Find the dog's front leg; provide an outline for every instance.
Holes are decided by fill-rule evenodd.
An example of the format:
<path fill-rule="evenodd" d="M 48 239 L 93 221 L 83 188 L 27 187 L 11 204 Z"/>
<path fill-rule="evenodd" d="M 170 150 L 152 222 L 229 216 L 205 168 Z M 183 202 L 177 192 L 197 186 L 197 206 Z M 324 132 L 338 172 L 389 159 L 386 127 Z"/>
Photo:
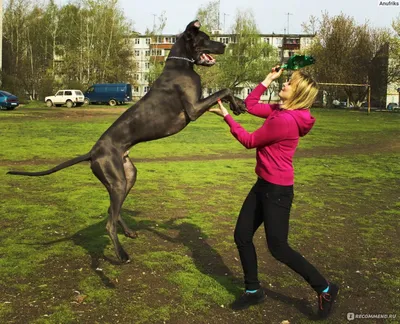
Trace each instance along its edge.
<path fill-rule="evenodd" d="M 190 120 L 193 121 L 200 117 L 203 114 L 214 105 L 217 103 L 218 99 L 229 102 L 231 110 L 237 115 L 241 113 L 246 111 L 244 104 L 240 105 L 232 94 L 231 90 L 227 89 L 223 89 L 205 98 L 199 100 L 196 98 L 191 97 L 187 94 L 181 90 L 181 97 L 182 103 L 187 114 Z"/>

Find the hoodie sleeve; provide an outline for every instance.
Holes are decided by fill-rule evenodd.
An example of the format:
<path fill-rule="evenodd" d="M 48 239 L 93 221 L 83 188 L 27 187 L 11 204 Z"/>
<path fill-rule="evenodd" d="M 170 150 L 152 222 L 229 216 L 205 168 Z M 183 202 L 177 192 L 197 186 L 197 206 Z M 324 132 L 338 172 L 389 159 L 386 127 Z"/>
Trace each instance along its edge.
<path fill-rule="evenodd" d="M 274 104 L 272 105 L 259 102 L 261 96 L 265 91 L 267 89 L 261 82 L 247 97 L 244 101 L 245 104 L 247 108 L 248 113 L 252 114 L 252 115 L 260 117 L 267 118 L 273 110 L 277 108 L 280 105 Z"/>
<path fill-rule="evenodd" d="M 288 123 L 286 118 L 278 117 L 272 117 L 266 120 L 262 126 L 254 132 L 250 133 L 245 130 L 242 126 L 233 119 L 231 115 L 227 115 L 223 118 L 229 126 L 232 134 L 242 145 L 248 149 L 259 147 L 263 147 L 274 143 L 284 139 L 287 137 L 288 129 Z"/>

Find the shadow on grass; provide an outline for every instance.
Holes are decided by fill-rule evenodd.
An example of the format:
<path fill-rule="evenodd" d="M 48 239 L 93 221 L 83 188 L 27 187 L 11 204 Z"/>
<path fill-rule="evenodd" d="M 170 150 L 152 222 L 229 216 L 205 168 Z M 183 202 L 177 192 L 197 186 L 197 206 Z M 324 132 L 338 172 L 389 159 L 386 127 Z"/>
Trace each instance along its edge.
<path fill-rule="evenodd" d="M 160 232 L 150 227 L 147 229 L 161 238 L 170 242 L 184 245 L 186 247 L 192 252 L 191 256 L 196 267 L 200 272 L 212 278 L 216 281 L 228 291 L 235 296 L 241 293 L 241 289 L 237 287 L 242 282 L 234 277 L 232 272 L 225 264 L 220 254 L 204 239 L 205 235 L 202 233 L 201 228 L 193 224 L 185 222 L 180 224 L 173 224 L 178 219 L 172 219 L 160 225 L 161 228 L 179 231 L 177 237 L 171 237 Z"/>
<path fill-rule="evenodd" d="M 205 236 L 197 225 L 185 222 L 180 224 L 174 224 L 177 219 L 172 219 L 160 225 L 160 227 L 170 230 L 177 230 L 179 234 L 175 237 L 171 237 L 155 230 L 154 228 L 148 227 L 147 229 L 161 238 L 170 242 L 185 245 L 192 253 L 192 259 L 197 269 L 204 274 L 211 277 L 216 281 L 234 296 L 239 296 L 243 291 L 242 287 L 243 283 L 241 279 L 235 278 L 232 272 L 225 264 L 220 254 L 204 240 Z M 311 321 L 315 321 L 320 320 L 314 311 L 308 300 L 290 297 L 268 289 L 264 288 L 265 292 L 267 296 L 280 302 L 294 307 Z"/>
<path fill-rule="evenodd" d="M 318 316 L 314 311 L 308 300 L 291 297 L 284 295 L 266 288 L 263 288 L 268 298 L 271 298 L 285 304 L 295 307 L 298 311 L 304 315 L 311 321 L 317 321 L 319 320 Z"/>
<path fill-rule="evenodd" d="M 71 236 L 43 243 L 37 243 L 46 246 L 63 242 L 71 241 L 76 245 L 81 247 L 87 251 L 91 259 L 91 263 L 90 267 L 99 277 L 105 286 L 109 288 L 115 288 L 115 284 L 106 275 L 100 268 L 100 264 L 103 259 L 114 265 L 124 265 L 117 258 L 111 259 L 104 254 L 106 247 L 112 244 L 111 239 L 110 239 L 106 230 L 107 217 L 99 222 L 91 225 L 77 232 Z M 144 221 L 136 222 L 131 217 L 136 216 L 141 212 L 134 212 L 122 210 L 121 214 L 126 224 L 133 230 L 147 229 L 154 221 Z M 129 217 L 123 214 L 129 213 Z M 119 225 L 118 230 L 120 231 Z"/>

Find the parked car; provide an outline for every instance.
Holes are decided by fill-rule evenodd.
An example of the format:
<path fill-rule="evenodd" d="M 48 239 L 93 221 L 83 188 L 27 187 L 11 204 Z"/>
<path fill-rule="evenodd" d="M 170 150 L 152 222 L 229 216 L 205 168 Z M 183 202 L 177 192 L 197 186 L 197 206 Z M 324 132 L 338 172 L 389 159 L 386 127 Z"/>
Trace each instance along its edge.
<path fill-rule="evenodd" d="M 45 97 L 45 102 L 48 107 L 56 106 L 57 107 L 64 105 L 65 105 L 69 108 L 73 107 L 74 106 L 78 107 L 83 105 L 84 103 L 84 96 L 81 90 L 60 90 L 53 96 L 49 96 Z"/>
<path fill-rule="evenodd" d="M 378 101 L 371 100 L 370 105 L 370 109 L 373 110 L 377 110 L 384 109 L 384 105 L 382 108 L 382 104 Z M 368 108 L 368 102 L 363 102 L 360 107 L 361 110 L 367 110 Z"/>
<path fill-rule="evenodd" d="M 347 102 L 345 101 L 339 101 L 337 98 L 335 101 L 334 99 L 332 103 L 335 108 L 346 108 L 347 106 Z"/>
<path fill-rule="evenodd" d="M 130 84 L 124 83 L 117 83 L 113 84 L 94 84 L 88 88 L 84 94 L 85 98 L 85 104 L 96 103 L 107 103 L 111 106 L 128 102 L 132 100 L 132 88 Z"/>
<path fill-rule="evenodd" d="M 392 103 L 394 102 L 390 103 L 387 105 L 387 110 L 393 110 L 400 109 L 399 105 L 396 103 Z"/>
<path fill-rule="evenodd" d="M 0 107 L 1 109 L 5 108 L 8 110 L 12 110 L 19 106 L 19 102 L 18 97 L 6 91 L 0 90 Z"/>

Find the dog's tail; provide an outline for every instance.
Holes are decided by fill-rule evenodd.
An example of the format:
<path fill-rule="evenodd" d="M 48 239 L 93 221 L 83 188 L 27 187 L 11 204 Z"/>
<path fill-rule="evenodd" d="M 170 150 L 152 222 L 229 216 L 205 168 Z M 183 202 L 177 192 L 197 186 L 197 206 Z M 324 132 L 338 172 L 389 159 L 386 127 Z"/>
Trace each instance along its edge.
<path fill-rule="evenodd" d="M 90 152 L 86 154 L 85 154 L 64 162 L 58 165 L 51 169 L 44 171 L 34 172 L 14 171 L 8 171 L 7 174 L 15 175 L 36 176 L 40 176 L 47 175 L 51 174 L 60 170 L 71 166 L 81 162 L 90 160 L 91 156 Z"/>

